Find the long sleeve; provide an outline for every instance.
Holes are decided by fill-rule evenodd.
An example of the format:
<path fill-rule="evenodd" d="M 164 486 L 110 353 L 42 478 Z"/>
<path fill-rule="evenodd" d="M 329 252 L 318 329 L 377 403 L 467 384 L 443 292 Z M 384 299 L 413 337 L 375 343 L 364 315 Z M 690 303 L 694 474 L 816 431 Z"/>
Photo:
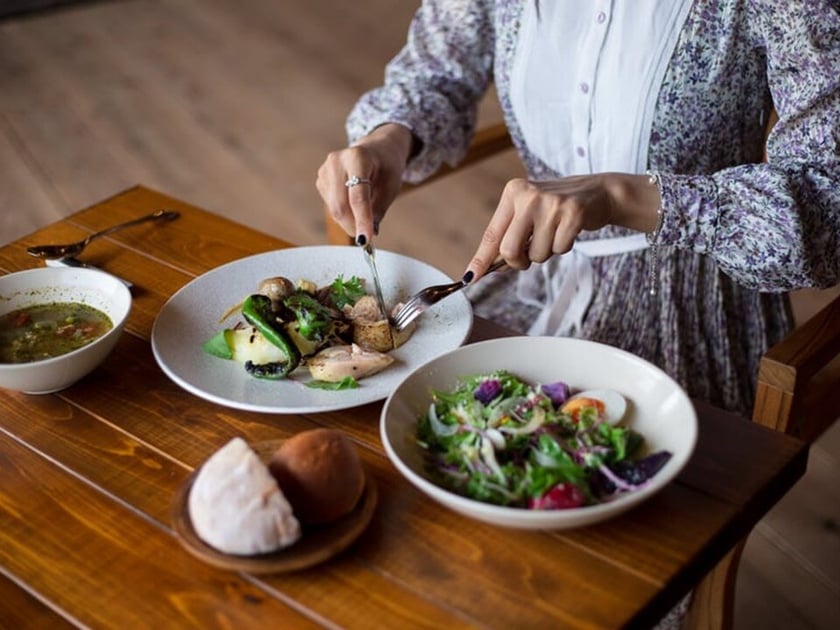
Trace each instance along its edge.
<path fill-rule="evenodd" d="M 398 123 L 407 127 L 424 143 L 421 152 L 410 161 L 405 177 L 407 181 L 416 182 L 430 175 L 443 163 L 456 164 L 463 156 L 474 131 L 477 107 L 491 80 L 493 60 L 492 2 L 459 0 L 425 0 L 412 21 L 405 46 L 386 67 L 384 85 L 363 95 L 352 110 L 347 121 L 348 139 L 352 143 L 379 125 L 389 122 Z"/>
<path fill-rule="evenodd" d="M 724 272 L 740 284 L 763 291 L 775 292 L 804 287 L 828 287 L 840 282 L 840 13 L 836 0 L 812 0 L 792 3 L 785 0 L 766 0 L 747 3 L 755 29 L 757 45 L 766 51 L 768 84 L 780 119 L 769 136 L 766 163 L 736 166 L 708 175 L 687 175 L 661 174 L 664 216 L 659 243 L 710 255 Z"/>

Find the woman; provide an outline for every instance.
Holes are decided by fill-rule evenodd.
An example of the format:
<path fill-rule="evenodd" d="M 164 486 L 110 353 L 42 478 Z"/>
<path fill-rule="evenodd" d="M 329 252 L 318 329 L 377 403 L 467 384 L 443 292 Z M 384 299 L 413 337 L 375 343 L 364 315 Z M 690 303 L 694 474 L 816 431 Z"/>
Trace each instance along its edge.
<path fill-rule="evenodd" d="M 425 0 L 413 20 L 405 48 L 388 64 L 384 85 L 364 95 L 348 117 L 350 148 L 330 153 L 319 172 L 317 186 L 337 222 L 361 243 L 375 234 L 402 181 L 418 181 L 462 157 L 474 128 L 476 106 L 493 80 L 507 123 L 530 179 L 509 182 L 464 277 L 475 282 L 498 255 L 521 272 L 494 274 L 469 288 L 477 313 L 529 333 L 579 336 L 623 348 L 659 365 L 696 397 L 745 414 L 751 410 L 759 358 L 793 325 L 786 290 L 834 285 L 840 276 L 840 12 L 838 0 L 646 0 L 593 2 L 486 0 Z M 780 116 L 767 141 L 767 162 L 762 162 L 766 124 L 774 107 Z"/>

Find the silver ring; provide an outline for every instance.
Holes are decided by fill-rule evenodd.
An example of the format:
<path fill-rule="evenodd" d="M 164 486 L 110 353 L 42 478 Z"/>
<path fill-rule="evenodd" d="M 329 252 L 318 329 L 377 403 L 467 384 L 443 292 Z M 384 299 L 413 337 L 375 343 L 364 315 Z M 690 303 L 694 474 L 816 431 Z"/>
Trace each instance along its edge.
<path fill-rule="evenodd" d="M 367 178 L 361 178 L 357 176 L 350 176 L 345 182 L 345 186 L 348 188 L 361 184 L 370 184 L 371 180 Z"/>

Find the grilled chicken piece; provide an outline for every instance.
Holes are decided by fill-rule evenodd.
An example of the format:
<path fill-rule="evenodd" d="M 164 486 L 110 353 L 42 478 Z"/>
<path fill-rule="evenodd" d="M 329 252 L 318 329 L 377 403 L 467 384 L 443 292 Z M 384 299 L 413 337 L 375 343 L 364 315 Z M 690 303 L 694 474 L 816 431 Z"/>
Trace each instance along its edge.
<path fill-rule="evenodd" d="M 332 382 L 337 382 L 350 375 L 358 380 L 376 373 L 393 363 L 394 359 L 388 355 L 377 351 L 365 350 L 358 345 L 354 344 L 329 347 L 320 352 L 306 362 L 314 379 Z"/>
<path fill-rule="evenodd" d="M 353 323 L 353 342 L 366 349 L 381 352 L 387 352 L 402 345 L 411 335 L 414 329 L 414 323 L 405 329 L 398 332 L 390 324 L 388 320 L 382 318 L 375 298 L 370 295 L 364 295 L 346 312 L 347 316 Z"/>

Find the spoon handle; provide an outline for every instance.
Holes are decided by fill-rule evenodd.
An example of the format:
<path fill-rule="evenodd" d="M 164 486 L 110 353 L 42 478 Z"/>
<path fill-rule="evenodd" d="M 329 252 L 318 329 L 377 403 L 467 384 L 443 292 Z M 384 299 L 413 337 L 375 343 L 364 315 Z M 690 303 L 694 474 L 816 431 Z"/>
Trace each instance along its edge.
<path fill-rule="evenodd" d="M 27 253 L 33 256 L 44 259 L 57 259 L 76 256 L 82 252 L 92 240 L 114 232 L 143 222 L 159 220 L 172 220 L 180 216 L 179 212 L 171 210 L 162 209 L 148 215 L 109 227 L 98 232 L 93 233 L 81 240 L 73 243 L 61 244 L 38 245 L 27 248 Z"/>
<path fill-rule="evenodd" d="M 134 225 L 148 221 L 163 219 L 164 220 L 172 220 L 180 216 L 177 211 L 162 209 L 151 214 L 116 225 L 110 227 L 94 233 L 88 236 L 84 241 L 86 245 L 94 239 Z"/>

